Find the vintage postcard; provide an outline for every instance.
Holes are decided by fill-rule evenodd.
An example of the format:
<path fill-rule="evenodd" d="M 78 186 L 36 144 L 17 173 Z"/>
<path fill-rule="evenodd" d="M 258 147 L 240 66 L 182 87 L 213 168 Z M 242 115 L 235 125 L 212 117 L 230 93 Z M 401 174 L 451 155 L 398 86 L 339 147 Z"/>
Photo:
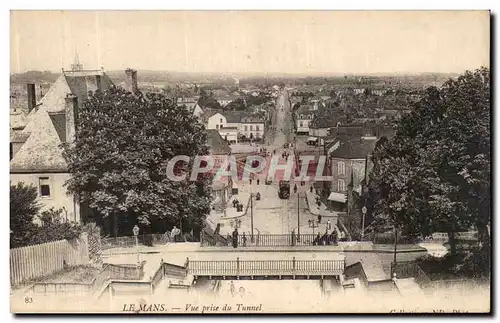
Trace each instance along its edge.
<path fill-rule="evenodd" d="M 10 285 L 11 311 L 15 313 L 232 314 L 303 313 L 490 313 L 491 277 L 490 12 L 486 11 L 10 11 Z"/>

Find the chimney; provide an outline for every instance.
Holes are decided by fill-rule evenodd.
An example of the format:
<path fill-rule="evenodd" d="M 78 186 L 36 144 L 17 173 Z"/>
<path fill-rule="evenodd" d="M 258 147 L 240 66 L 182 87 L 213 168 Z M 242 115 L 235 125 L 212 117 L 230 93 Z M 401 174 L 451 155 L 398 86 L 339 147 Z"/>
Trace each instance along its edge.
<path fill-rule="evenodd" d="M 138 92 L 137 77 L 137 71 L 129 68 L 125 71 L 126 77 L 126 90 L 134 94 Z"/>
<path fill-rule="evenodd" d="M 66 126 L 66 142 L 70 143 L 74 141 L 75 137 L 77 120 L 78 106 L 78 98 L 72 94 L 68 94 L 65 99 L 65 104 Z"/>
<path fill-rule="evenodd" d="M 28 103 L 28 113 L 32 111 L 35 108 L 36 104 L 36 95 L 35 84 L 27 84 Z"/>
<path fill-rule="evenodd" d="M 93 75 L 89 76 L 86 76 L 85 79 L 87 88 L 87 92 L 91 92 L 89 91 L 96 92 L 97 90 L 101 91 L 101 76 L 99 75 Z"/>

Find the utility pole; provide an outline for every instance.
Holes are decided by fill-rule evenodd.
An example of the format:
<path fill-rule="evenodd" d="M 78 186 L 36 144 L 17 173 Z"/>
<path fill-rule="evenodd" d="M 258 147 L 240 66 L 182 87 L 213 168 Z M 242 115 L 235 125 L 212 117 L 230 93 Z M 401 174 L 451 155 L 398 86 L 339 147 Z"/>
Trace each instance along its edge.
<path fill-rule="evenodd" d="M 299 206 L 300 200 L 300 194 L 298 191 L 297 196 L 297 240 L 300 239 L 300 210 Z"/>
<path fill-rule="evenodd" d="M 253 193 L 251 193 L 250 200 L 251 216 L 251 241 L 253 244 L 254 240 L 254 236 L 253 221 Z"/>
<path fill-rule="evenodd" d="M 395 225 L 394 228 L 394 234 L 395 238 L 394 243 L 394 256 L 393 263 L 394 261 L 394 266 L 396 266 L 396 262 L 397 258 L 396 259 L 397 251 L 397 230 Z"/>

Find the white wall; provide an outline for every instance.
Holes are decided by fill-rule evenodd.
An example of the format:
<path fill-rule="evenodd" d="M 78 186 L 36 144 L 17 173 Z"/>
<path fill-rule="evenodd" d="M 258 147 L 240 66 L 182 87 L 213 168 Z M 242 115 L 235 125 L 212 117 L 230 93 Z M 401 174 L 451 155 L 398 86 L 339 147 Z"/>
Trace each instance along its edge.
<path fill-rule="evenodd" d="M 217 129 L 221 127 L 228 127 L 226 117 L 219 113 L 214 114 L 216 115 L 211 116 L 208 120 L 207 125 L 207 129 Z"/>
<path fill-rule="evenodd" d="M 298 119 L 297 122 L 297 132 L 305 132 L 309 133 L 309 125 L 312 120 L 308 119 Z"/>
<path fill-rule="evenodd" d="M 223 130 L 219 130 L 219 133 L 223 139 L 227 139 L 229 142 L 233 142 L 237 143 L 238 141 L 238 131 L 234 129 L 221 129 Z"/>
<path fill-rule="evenodd" d="M 27 185 L 32 185 L 36 188 L 39 195 L 38 201 L 42 207 L 42 211 L 47 210 L 53 207 L 56 209 L 65 208 L 67 212 L 67 218 L 71 221 L 80 222 L 80 213 L 79 204 L 74 199 L 73 195 L 68 195 L 67 190 L 64 184 L 70 177 L 70 173 L 31 173 L 27 174 L 10 174 L 11 185 L 16 185 L 20 182 L 23 182 Z M 39 177 L 49 177 L 50 195 L 49 197 L 40 197 Z M 66 217 L 66 213 L 64 211 L 62 216 Z"/>
<path fill-rule="evenodd" d="M 243 135 L 248 138 L 250 137 L 250 134 L 253 134 L 253 138 L 263 138 L 264 134 L 264 123 L 241 123 L 239 129 L 240 136 L 241 135 Z"/>

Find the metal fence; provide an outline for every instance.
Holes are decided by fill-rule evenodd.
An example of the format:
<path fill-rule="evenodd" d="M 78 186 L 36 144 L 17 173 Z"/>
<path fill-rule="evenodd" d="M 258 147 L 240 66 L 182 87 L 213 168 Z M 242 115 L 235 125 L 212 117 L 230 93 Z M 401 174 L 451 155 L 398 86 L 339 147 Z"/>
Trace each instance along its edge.
<path fill-rule="evenodd" d="M 255 234 L 253 238 L 249 235 L 238 235 L 237 243 L 237 247 L 278 247 L 291 246 L 336 245 L 337 241 L 331 236 L 322 237 L 318 240 L 316 234 L 302 234 L 298 235 L 286 234 Z M 209 246 L 232 247 L 233 239 L 231 236 L 211 236 L 206 234 L 201 236 L 201 246 L 204 247 Z"/>
<path fill-rule="evenodd" d="M 136 247 L 136 240 L 135 236 L 126 236 L 122 237 L 118 237 L 114 238 L 113 237 L 101 238 L 102 250 L 105 250 L 115 248 L 121 248 Z M 170 241 L 170 236 L 169 232 L 162 234 L 146 234 L 137 236 L 137 243 L 140 245 L 152 246 L 159 245 L 163 245 Z"/>
<path fill-rule="evenodd" d="M 339 275 L 343 273 L 345 265 L 344 260 L 295 260 L 294 256 L 291 260 L 249 260 L 241 261 L 238 259 L 230 261 L 189 261 L 187 268 L 188 273 L 192 275 L 209 276 L 241 276 L 264 275 Z"/>

